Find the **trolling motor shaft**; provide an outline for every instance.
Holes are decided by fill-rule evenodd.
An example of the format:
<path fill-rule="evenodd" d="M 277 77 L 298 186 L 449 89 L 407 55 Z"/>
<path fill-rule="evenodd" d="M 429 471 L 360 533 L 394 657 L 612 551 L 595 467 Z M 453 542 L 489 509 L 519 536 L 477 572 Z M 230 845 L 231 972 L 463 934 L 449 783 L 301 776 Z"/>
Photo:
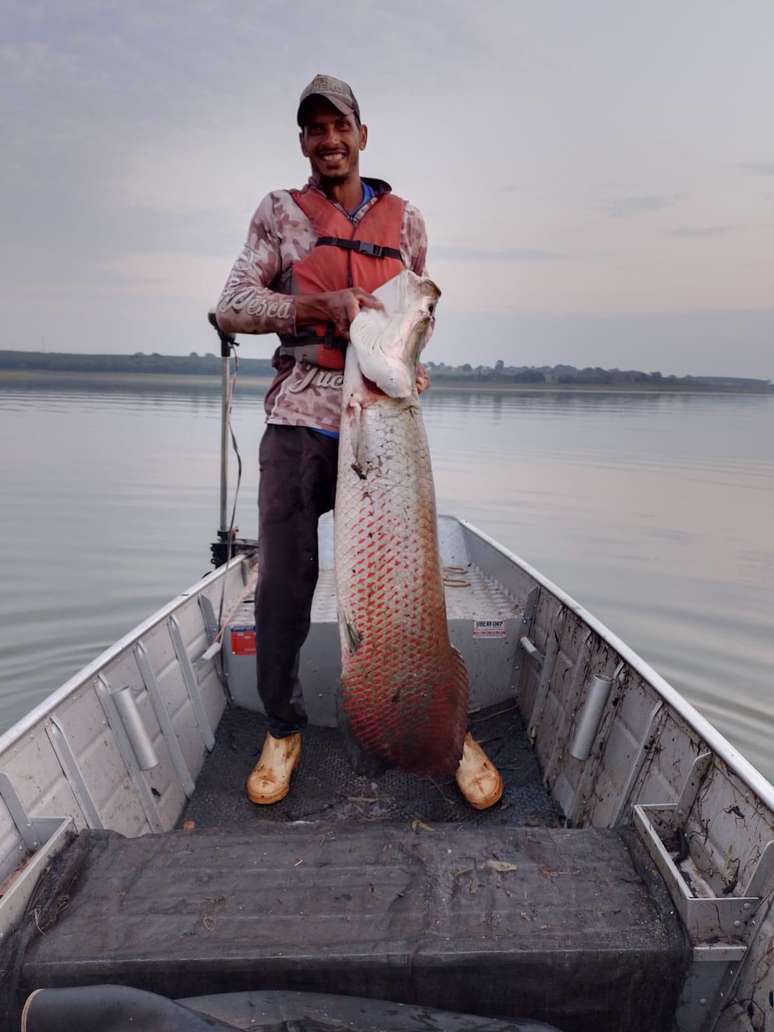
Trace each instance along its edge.
<path fill-rule="evenodd" d="M 222 360 L 221 434 L 220 443 L 220 473 L 219 522 L 218 535 L 227 541 L 229 529 L 227 508 L 228 496 L 228 449 L 229 393 L 230 361 L 232 352 L 238 345 L 235 337 L 222 331 L 217 322 L 214 310 L 209 310 L 207 319 L 216 331 L 220 341 L 220 352 Z"/>
<path fill-rule="evenodd" d="M 228 442 L 231 431 L 230 422 L 231 391 L 230 386 L 230 367 L 231 357 L 238 345 L 234 335 L 224 332 L 218 325 L 214 310 L 209 310 L 207 319 L 219 336 L 222 364 L 220 459 L 219 527 L 217 533 L 217 540 L 211 544 L 212 564 L 217 567 L 226 562 L 230 556 L 239 551 L 251 551 L 257 547 L 257 542 L 237 539 L 238 529 L 229 518 L 228 511 Z"/>

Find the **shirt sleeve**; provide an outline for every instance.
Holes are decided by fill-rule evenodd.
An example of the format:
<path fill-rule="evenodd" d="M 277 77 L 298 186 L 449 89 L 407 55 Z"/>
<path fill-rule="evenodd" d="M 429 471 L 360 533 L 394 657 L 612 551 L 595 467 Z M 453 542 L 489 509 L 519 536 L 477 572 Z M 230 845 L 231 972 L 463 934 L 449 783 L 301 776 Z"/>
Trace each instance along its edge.
<path fill-rule="evenodd" d="M 402 248 L 408 259 L 408 267 L 416 274 L 422 276 L 427 275 L 426 261 L 427 255 L 427 234 L 424 219 L 421 213 L 414 205 L 407 203 L 404 211 Z"/>
<path fill-rule="evenodd" d="M 261 334 L 266 333 L 295 334 L 295 300 L 293 296 L 272 291 L 270 287 L 282 269 L 279 234 L 277 230 L 278 202 L 273 194 L 269 194 L 261 202 L 250 223 L 246 242 L 229 275 L 216 308 L 218 325 L 224 332 Z"/>

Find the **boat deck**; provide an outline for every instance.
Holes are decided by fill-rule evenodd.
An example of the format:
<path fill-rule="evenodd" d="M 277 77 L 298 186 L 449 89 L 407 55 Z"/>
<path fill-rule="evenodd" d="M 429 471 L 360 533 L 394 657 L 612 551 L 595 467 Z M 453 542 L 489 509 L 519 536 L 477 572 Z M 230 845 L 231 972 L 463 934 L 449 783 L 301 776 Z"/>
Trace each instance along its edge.
<path fill-rule="evenodd" d="M 470 728 L 502 773 L 506 788 L 501 803 L 489 811 L 477 812 L 464 803 L 453 781 L 422 778 L 394 770 L 375 778 L 355 774 L 349 762 L 340 733 L 332 728 L 309 727 L 304 731 L 301 762 L 288 797 L 272 807 L 255 807 L 244 795 L 244 781 L 259 753 L 266 730 L 266 720 L 258 713 L 234 707 L 227 709 L 218 728 L 215 747 L 208 757 L 179 824 L 192 821 L 197 828 L 249 829 L 265 822 L 312 820 L 363 822 L 402 820 L 476 825 L 561 826 L 562 818 L 542 781 L 534 751 L 529 748 L 524 725 L 515 704 L 496 706 L 472 715 Z"/>

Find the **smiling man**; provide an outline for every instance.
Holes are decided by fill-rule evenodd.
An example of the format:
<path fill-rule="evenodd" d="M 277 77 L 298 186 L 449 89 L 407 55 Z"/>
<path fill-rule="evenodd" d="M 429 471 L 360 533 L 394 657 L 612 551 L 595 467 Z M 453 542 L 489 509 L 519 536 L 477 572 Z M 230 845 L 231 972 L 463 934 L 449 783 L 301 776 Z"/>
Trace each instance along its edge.
<path fill-rule="evenodd" d="M 258 688 L 269 726 L 261 757 L 247 780 L 247 795 L 255 804 L 273 804 L 286 796 L 300 753 L 302 728 L 306 722 L 298 678 L 299 652 L 309 630 L 312 600 L 318 575 L 317 523 L 320 515 L 334 507 L 344 360 L 351 322 L 362 308 L 380 307 L 372 292 L 406 268 L 425 276 L 427 241 L 423 217 L 414 206 L 393 194 L 388 182 L 360 176 L 359 159 L 369 135 L 350 85 L 328 75 L 317 75 L 301 94 L 297 115 L 301 151 L 311 164 L 311 176 L 303 190 L 278 190 L 264 198 L 252 219 L 246 244 L 229 277 L 217 307 L 218 326 L 230 333 L 278 333 L 281 342 L 272 362 L 277 373 L 265 399 L 267 426 L 260 445 L 259 528 L 261 558 L 256 600 Z M 469 735 L 456 781 L 469 802 L 477 808 L 489 807 L 502 795 L 502 779 Z M 418 388 L 428 386 L 423 371 L 418 371 Z"/>

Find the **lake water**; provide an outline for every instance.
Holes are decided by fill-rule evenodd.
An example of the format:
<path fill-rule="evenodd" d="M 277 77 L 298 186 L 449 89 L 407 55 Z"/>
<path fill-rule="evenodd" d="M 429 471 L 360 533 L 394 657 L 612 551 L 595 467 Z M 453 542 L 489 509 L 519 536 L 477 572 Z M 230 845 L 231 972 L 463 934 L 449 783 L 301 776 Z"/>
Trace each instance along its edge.
<path fill-rule="evenodd" d="M 605 622 L 680 690 L 770 779 L 774 776 L 774 398 L 763 396 L 577 393 L 464 393 L 432 389 L 423 407 L 431 442 L 440 510 L 467 518 L 544 572 Z M 219 393 L 205 388 L 108 388 L 71 383 L 58 387 L 0 385 L 2 508 L 0 622 L 0 730 L 8 726 L 109 644 L 205 572 L 218 517 Z M 237 391 L 234 422 L 246 466 L 237 518 L 243 535 L 256 536 L 257 444 L 262 428 L 261 394 Z"/>

